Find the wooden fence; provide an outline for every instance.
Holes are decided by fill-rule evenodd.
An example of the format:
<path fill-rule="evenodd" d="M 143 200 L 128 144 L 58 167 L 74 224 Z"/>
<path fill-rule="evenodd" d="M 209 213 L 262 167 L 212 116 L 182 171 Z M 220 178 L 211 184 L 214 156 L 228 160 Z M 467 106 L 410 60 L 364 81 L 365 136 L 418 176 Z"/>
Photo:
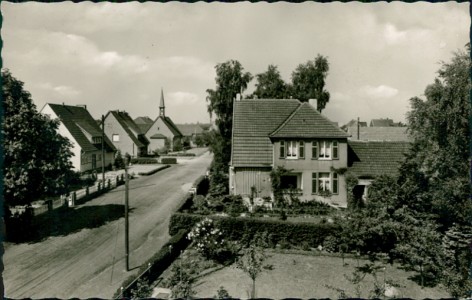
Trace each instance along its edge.
<path fill-rule="evenodd" d="M 47 200 L 45 200 L 43 204 L 35 204 L 32 206 L 34 215 L 38 215 L 64 206 L 72 207 L 76 205 L 92 199 L 124 183 L 124 173 L 116 176 L 106 176 L 105 182 L 104 186 L 101 181 L 97 182 L 93 185 L 82 189 L 73 191 L 66 195 L 62 195 L 58 198 Z M 17 213 L 21 214 L 25 211 L 25 207 L 15 207 L 11 208 L 12 214 Z"/>

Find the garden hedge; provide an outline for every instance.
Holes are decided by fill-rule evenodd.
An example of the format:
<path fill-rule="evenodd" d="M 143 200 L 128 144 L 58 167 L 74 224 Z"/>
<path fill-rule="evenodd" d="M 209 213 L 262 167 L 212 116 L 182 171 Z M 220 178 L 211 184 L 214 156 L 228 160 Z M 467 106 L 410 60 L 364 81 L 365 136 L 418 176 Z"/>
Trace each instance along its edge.
<path fill-rule="evenodd" d="M 129 297 L 132 289 L 136 288 L 138 279 L 143 279 L 150 283 L 154 281 L 171 265 L 174 260 L 178 258 L 182 251 L 186 249 L 190 242 L 187 238 L 188 230 L 183 229 L 178 231 L 175 235 L 173 235 L 169 241 L 156 253 L 140 267 L 138 273 L 127 278 L 121 285 L 124 289 L 122 295 L 120 287 L 114 294 L 113 298 L 119 297 L 124 298 Z"/>
<path fill-rule="evenodd" d="M 161 163 L 164 164 L 175 164 L 177 163 L 177 159 L 173 157 L 164 157 L 166 158 L 161 158 Z"/>
<path fill-rule="evenodd" d="M 341 231 L 341 225 L 330 223 L 321 223 L 293 222 L 277 220 L 267 220 L 259 218 L 241 217 L 233 217 L 211 216 L 211 218 L 217 222 L 219 227 L 225 234 L 228 239 L 239 241 L 251 239 L 258 233 L 267 232 L 270 236 L 271 244 L 286 243 L 296 246 L 301 246 L 316 247 L 323 244 L 326 237 L 331 236 L 338 236 Z M 183 229 L 190 230 L 198 222 L 208 216 L 178 212 L 171 216 L 169 227 L 169 233 L 174 234 Z"/>
<path fill-rule="evenodd" d="M 131 164 L 157 164 L 158 162 L 159 161 L 155 158 L 145 157 L 139 157 L 137 158 L 132 158 L 130 161 Z"/>

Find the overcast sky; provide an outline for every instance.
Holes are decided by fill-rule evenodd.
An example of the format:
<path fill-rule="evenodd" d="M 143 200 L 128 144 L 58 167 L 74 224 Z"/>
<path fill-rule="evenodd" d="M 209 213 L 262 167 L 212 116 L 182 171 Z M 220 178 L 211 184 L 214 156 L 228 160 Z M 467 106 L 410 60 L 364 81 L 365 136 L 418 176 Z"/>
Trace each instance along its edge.
<path fill-rule="evenodd" d="M 208 122 L 206 89 L 215 87 L 215 65 L 235 58 L 253 75 L 264 72 L 270 63 L 277 65 L 286 82 L 298 64 L 314 59 L 317 54 L 327 56 L 330 66 L 326 85 L 331 97 L 324 114 L 341 125 L 357 117 L 369 122 L 372 118 L 390 117 L 396 121 L 404 121 L 410 97 L 422 95 L 426 86 L 434 81 L 440 61 L 449 61 L 454 51 L 462 49 L 469 40 L 469 4 L 452 2 L 437 4 L 417 2 L 413 4 L 399 3 L 321 3 L 307 2 L 300 4 L 280 3 L 194 3 L 91 3 L 40 3 L 30 2 L 15 4 L 2 1 L 3 27 L 1 32 L 4 43 L 2 54 L 4 67 L 9 68 L 14 77 L 24 82 L 39 110 L 46 103 L 86 104 L 92 115 L 96 118 L 110 110 L 127 110 L 133 118 L 141 116 L 157 117 L 161 87 L 164 91 L 167 114 L 177 123 Z M 254 81 L 245 93 L 251 93 L 254 88 Z"/>

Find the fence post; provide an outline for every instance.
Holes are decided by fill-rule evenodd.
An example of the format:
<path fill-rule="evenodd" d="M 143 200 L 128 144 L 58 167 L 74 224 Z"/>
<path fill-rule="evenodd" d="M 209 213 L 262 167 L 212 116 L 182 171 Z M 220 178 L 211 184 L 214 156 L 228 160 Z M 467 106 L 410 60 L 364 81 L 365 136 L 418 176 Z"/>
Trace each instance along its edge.
<path fill-rule="evenodd" d="M 89 187 L 87 186 L 85 190 L 85 197 L 88 197 L 89 195 Z"/>
<path fill-rule="evenodd" d="M 48 211 L 52 211 L 53 209 L 53 203 L 52 199 L 47 199 L 49 200 L 46 200 Z"/>
<path fill-rule="evenodd" d="M 102 183 L 100 182 L 98 182 L 97 185 L 97 193 L 100 193 L 101 191 L 101 187 Z"/>

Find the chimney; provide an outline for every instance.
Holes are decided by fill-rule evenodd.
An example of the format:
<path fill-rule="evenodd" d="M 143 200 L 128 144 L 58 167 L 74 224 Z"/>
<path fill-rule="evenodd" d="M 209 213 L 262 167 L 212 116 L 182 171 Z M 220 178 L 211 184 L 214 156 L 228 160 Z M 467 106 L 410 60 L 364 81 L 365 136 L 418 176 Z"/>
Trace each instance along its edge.
<path fill-rule="evenodd" d="M 237 93 L 236 96 L 236 101 L 241 101 L 241 97 L 242 98 L 240 93 Z"/>
<path fill-rule="evenodd" d="M 309 101 L 308 101 L 311 106 L 316 110 L 317 110 L 317 99 L 309 99 Z"/>
<path fill-rule="evenodd" d="M 85 105 L 76 105 L 76 107 L 81 107 L 85 109 L 87 109 L 87 106 Z"/>

